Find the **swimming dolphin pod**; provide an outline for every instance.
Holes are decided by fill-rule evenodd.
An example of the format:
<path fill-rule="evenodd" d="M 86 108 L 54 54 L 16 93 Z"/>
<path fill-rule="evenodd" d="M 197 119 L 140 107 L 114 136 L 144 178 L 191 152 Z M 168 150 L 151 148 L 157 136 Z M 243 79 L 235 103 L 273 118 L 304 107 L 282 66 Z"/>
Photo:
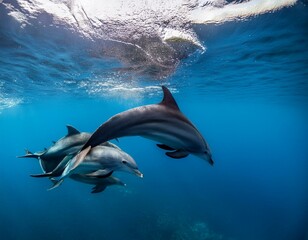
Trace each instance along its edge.
<path fill-rule="evenodd" d="M 103 191 L 107 186 L 114 185 L 126 186 L 121 180 L 111 175 L 117 171 L 121 171 L 131 173 L 142 178 L 143 174 L 139 170 L 137 165 L 133 158 L 114 144 L 107 141 L 127 136 L 140 136 L 157 142 L 157 146 L 166 151 L 166 156 L 177 159 L 186 157 L 191 154 L 207 161 L 212 165 L 214 164 L 209 146 L 198 130 L 192 123 L 180 110 L 174 98 L 166 86 L 162 86 L 163 94 L 163 99 L 160 103 L 142 106 L 130 109 L 115 115 L 102 124 L 93 134 L 79 131 L 71 126 L 67 126 L 68 131 L 67 135 L 58 140 L 49 148 L 42 151 L 33 153 L 27 150 L 25 155 L 19 157 L 24 158 L 35 158 L 39 160 L 43 173 L 30 175 L 38 178 L 47 177 L 52 181 L 53 185 L 50 189 L 58 187 L 67 178 L 84 183 L 94 185 L 91 193 L 97 193 Z"/>
<path fill-rule="evenodd" d="M 39 178 L 48 176 L 54 185 L 49 189 L 53 189 L 57 187 L 63 182 L 65 178 L 69 177 L 77 181 L 94 185 L 92 193 L 97 193 L 103 191 L 107 186 L 114 185 L 126 186 L 122 181 L 110 175 L 115 171 L 122 171 L 131 173 L 139 177 L 143 177 L 143 174 L 139 171 L 136 163 L 132 157 L 123 151 L 117 146 L 109 142 L 105 142 L 91 149 L 82 160 L 77 162 L 76 154 L 90 136 L 90 134 L 81 132 L 71 126 L 67 126 L 68 134 L 57 141 L 49 148 L 39 152 L 32 153 L 27 149 L 25 155 L 18 157 L 21 158 L 34 158 L 38 159 L 43 173 L 39 174 L 33 174 L 30 176 Z"/>

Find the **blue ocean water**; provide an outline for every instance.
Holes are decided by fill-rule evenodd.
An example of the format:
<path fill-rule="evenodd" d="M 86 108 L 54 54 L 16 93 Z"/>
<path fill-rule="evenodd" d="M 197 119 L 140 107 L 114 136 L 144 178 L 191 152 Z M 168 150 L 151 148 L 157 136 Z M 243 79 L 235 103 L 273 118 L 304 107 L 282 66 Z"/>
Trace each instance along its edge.
<path fill-rule="evenodd" d="M 260 11 L 257 2 L 234 1 L 174 1 L 175 6 L 156 2 L 133 1 L 124 12 L 120 0 L 113 3 L 81 1 L 4 1 L 0 2 L 0 109 L 1 157 L 0 238 L 5 240 L 18 239 L 99 239 L 246 240 L 271 240 L 308 240 L 308 234 L 308 55 L 308 9 L 305 0 L 283 5 L 283 1 L 274 1 L 279 7 Z M 181 110 L 196 126 L 210 145 L 213 154 L 214 166 L 194 156 L 181 159 L 168 158 L 155 142 L 139 137 L 125 137 L 113 142 L 133 157 L 144 175 L 143 180 L 127 173 L 115 173 L 127 186 L 110 186 L 103 193 L 91 194 L 91 186 L 68 179 L 57 189 L 46 191 L 52 185 L 48 179 L 30 178 L 30 174 L 42 172 L 36 159 L 15 158 L 24 154 L 24 149 L 38 151 L 51 146 L 52 142 L 67 134 L 65 125 L 69 124 L 82 131 L 93 132 L 98 126 L 115 114 L 137 106 L 161 102 L 162 96 L 161 85 L 166 85 L 172 92 Z M 116 9 L 127 14 L 113 14 L 109 9 Z M 205 12 L 202 18 L 196 18 L 198 10 Z M 94 4 L 98 12 L 89 11 Z"/>

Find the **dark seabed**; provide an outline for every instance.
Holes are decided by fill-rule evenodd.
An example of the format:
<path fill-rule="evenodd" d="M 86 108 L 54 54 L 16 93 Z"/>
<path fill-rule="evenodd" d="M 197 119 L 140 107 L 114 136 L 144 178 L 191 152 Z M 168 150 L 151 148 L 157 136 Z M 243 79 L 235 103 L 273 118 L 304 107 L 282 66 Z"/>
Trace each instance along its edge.
<path fill-rule="evenodd" d="M 0 238 L 4 240 L 102 239 L 209 240 L 308 240 L 308 32 L 308 9 L 306 1 L 283 0 L 279 1 L 170 1 L 112 1 L 0 0 L 0 132 L 1 136 L 0 199 Z M 33 178 L 28 175 L 42 172 L 36 159 L 15 158 L 24 154 L 24 150 L 40 151 L 68 133 L 65 126 L 69 124 L 81 131 L 93 132 L 98 126 L 115 114 L 137 106 L 161 102 L 162 96 L 161 85 L 167 86 L 173 94 L 181 110 L 196 126 L 210 145 L 215 163 L 213 167 L 203 160 L 191 155 L 179 160 L 167 157 L 155 142 L 139 137 L 126 137 L 112 141 L 134 158 L 144 178 L 121 172 L 113 174 L 126 183 L 126 187 L 110 186 L 103 193 L 91 194 L 91 186 L 68 179 L 57 189 L 46 191 L 51 185 L 50 180 Z"/>

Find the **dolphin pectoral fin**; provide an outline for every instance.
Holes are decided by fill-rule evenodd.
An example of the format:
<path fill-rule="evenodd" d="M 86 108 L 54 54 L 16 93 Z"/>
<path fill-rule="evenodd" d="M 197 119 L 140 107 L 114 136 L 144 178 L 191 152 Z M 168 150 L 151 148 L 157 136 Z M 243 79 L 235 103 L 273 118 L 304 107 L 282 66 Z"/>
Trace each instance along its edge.
<path fill-rule="evenodd" d="M 97 193 L 101 192 L 105 190 L 107 186 L 106 184 L 98 184 L 96 185 L 92 188 L 91 194 L 92 193 Z"/>
<path fill-rule="evenodd" d="M 158 147 L 164 150 L 167 150 L 169 151 L 176 150 L 164 144 L 156 144 L 157 146 Z"/>
<path fill-rule="evenodd" d="M 82 163 L 86 156 L 89 152 L 91 150 L 91 146 L 88 147 L 80 152 L 81 153 L 78 153 L 74 159 L 71 160 L 75 160 L 74 161 L 71 167 L 70 166 L 70 171 L 72 171 L 76 168 Z"/>
<path fill-rule="evenodd" d="M 173 152 L 166 152 L 166 155 L 170 157 L 175 159 L 179 159 L 187 157 L 189 154 L 188 152 L 181 150 L 177 150 Z"/>
<path fill-rule="evenodd" d="M 110 177 L 112 174 L 114 172 L 108 169 L 100 169 L 102 170 L 98 170 L 94 172 L 87 174 L 85 175 L 89 177 L 104 178 Z"/>
<path fill-rule="evenodd" d="M 63 183 L 64 179 L 57 180 L 53 179 L 50 180 L 53 182 L 53 186 L 48 189 L 48 191 L 52 190 L 58 187 Z"/>

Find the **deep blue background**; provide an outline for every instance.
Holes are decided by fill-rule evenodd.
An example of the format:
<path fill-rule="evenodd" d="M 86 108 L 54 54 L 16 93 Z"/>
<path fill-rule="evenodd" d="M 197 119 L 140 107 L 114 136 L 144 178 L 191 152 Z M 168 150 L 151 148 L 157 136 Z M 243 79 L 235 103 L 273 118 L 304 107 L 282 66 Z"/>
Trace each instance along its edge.
<path fill-rule="evenodd" d="M 56 140 L 66 133 L 65 124 L 69 123 L 84 131 L 92 131 L 105 119 L 118 112 L 128 108 L 127 104 L 120 104 L 115 101 L 60 99 L 51 101 L 47 99 L 35 104 L 20 106 L 6 111 L 1 115 L 0 122 L 2 139 L 1 198 L 1 231 L 5 239 L 46 239 L 89 238 L 98 239 L 105 237 L 116 239 L 171 239 L 176 233 L 182 236 L 188 235 L 190 239 L 199 239 L 207 226 L 212 234 L 223 234 L 226 239 L 233 237 L 237 239 L 302 239 L 307 225 L 307 125 L 307 116 L 299 107 L 263 102 L 240 102 L 236 101 L 218 102 L 207 96 L 188 96 L 184 93 L 175 95 L 182 110 L 199 128 L 211 145 L 215 162 L 214 167 L 193 156 L 179 160 L 169 159 L 151 141 L 136 137 L 120 139 L 119 146 L 134 157 L 145 176 L 142 180 L 132 175 L 124 174 L 119 175 L 127 184 L 126 188 L 117 187 L 109 188 L 103 193 L 95 195 L 90 193 L 90 187 L 68 180 L 59 188 L 52 191 L 45 191 L 50 185 L 49 180 L 29 178 L 29 174 L 41 172 L 35 159 L 16 159 L 15 157 L 22 154 L 25 147 L 35 150 L 39 150 L 50 145 L 50 140 Z M 144 102 L 159 102 L 158 97 Z"/>

